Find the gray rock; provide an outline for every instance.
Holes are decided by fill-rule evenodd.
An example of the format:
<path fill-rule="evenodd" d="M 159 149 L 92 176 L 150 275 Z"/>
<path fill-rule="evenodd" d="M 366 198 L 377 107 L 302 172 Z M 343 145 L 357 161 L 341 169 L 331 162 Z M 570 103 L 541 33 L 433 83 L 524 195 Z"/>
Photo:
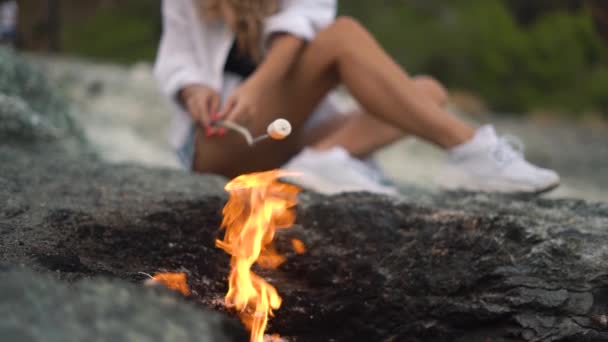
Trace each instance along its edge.
<path fill-rule="evenodd" d="M 277 287 L 285 302 L 270 323 L 269 330 L 297 341 L 352 340 L 440 341 L 608 341 L 608 276 L 608 204 L 572 200 L 529 199 L 471 194 L 439 194 L 414 191 L 402 202 L 365 194 L 326 197 L 304 192 L 298 211 L 298 225 L 277 235 L 277 246 L 289 260 L 276 271 L 259 271 Z M 111 166 L 96 161 L 50 153 L 42 157 L 6 147 L 0 149 L 0 158 L 14 160 L 0 167 L 0 236 L 0 262 L 11 265 L 22 264 L 39 271 L 53 271 L 63 279 L 72 281 L 98 274 L 140 283 L 145 277 L 138 272 L 186 271 L 197 301 L 210 309 L 226 312 L 221 303 L 225 293 L 229 262 L 228 256 L 214 246 L 214 240 L 220 237 L 221 210 L 227 198 L 222 178 L 128 165 Z M 291 252 L 290 239 L 299 238 L 308 246 L 308 253 L 300 256 Z"/>
<path fill-rule="evenodd" d="M 69 286 L 50 277 L 22 271 L 0 272 L 0 340 L 20 342 L 79 342 L 83 341 L 142 342 L 168 342 L 199 341 L 218 342 L 241 341 L 247 340 L 247 334 L 236 321 L 227 319 L 218 314 L 198 308 L 166 290 L 152 289 L 117 281 L 111 281 L 100 279 L 88 279 Z"/>
<path fill-rule="evenodd" d="M 0 47 L 0 143 L 30 147 L 37 144 L 45 147 L 49 144 L 62 145 L 69 151 L 77 150 L 84 153 L 87 148 L 81 131 L 74 122 L 71 116 L 69 107 L 61 95 L 49 83 L 41 72 L 33 67 L 14 51 Z"/>
<path fill-rule="evenodd" d="M 46 118 L 35 112 L 19 97 L 5 95 L 0 93 L 0 141 L 4 143 L 13 143 L 16 141 L 23 143 L 38 142 L 42 140 L 52 140 L 58 138 L 59 133 L 55 127 L 48 122 Z"/>
<path fill-rule="evenodd" d="M 43 113 L 55 125 L 59 128 L 65 129 L 69 129 L 72 124 L 68 114 L 69 108 L 62 96 L 56 92 L 52 85 L 48 82 L 44 74 L 27 62 L 18 53 L 8 49 L 0 47 L 0 93 L 10 96 L 18 97 L 26 100 L 30 108 L 39 113 Z"/>

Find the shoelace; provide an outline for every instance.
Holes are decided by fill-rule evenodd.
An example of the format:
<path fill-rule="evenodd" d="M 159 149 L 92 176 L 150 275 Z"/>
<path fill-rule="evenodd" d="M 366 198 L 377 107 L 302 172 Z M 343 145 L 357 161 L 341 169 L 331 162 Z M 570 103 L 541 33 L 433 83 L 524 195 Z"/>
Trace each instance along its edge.
<path fill-rule="evenodd" d="M 525 147 L 522 141 L 518 137 L 511 135 L 504 135 L 498 139 L 498 143 L 492 153 L 494 159 L 503 165 L 507 164 L 517 159 L 523 158 L 524 154 Z"/>

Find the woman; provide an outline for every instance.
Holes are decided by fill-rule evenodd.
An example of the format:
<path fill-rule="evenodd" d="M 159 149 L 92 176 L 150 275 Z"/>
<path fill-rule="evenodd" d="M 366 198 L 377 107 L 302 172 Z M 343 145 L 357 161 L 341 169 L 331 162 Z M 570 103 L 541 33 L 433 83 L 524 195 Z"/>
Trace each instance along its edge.
<path fill-rule="evenodd" d="M 163 91 L 176 106 L 172 141 L 185 165 L 198 172 L 210 172 L 232 177 L 245 173 L 281 167 L 303 173 L 295 181 L 308 188 L 327 193 L 355 190 L 393 193 L 392 189 L 378 182 L 365 164 L 350 156 L 362 158 L 405 134 L 414 134 L 448 151 L 448 159 L 438 181 L 446 188 L 478 191 L 521 192 L 540 193 L 559 185 L 559 177 L 555 172 L 533 166 L 508 144 L 497 136 L 490 125 L 476 130 L 445 111 L 446 91 L 439 83 L 428 77 L 411 77 L 397 65 L 359 23 L 348 17 L 335 18 L 336 0 L 163 0 L 164 29 L 155 70 Z M 240 136 L 214 127 L 213 121 L 222 119 L 245 125 L 253 132 L 261 134 L 269 123 L 278 117 L 285 117 L 292 123 L 294 134 L 284 141 L 265 141 L 250 149 Z M 327 95 L 338 85 L 345 85 L 362 106 L 366 112 L 340 116 Z"/>

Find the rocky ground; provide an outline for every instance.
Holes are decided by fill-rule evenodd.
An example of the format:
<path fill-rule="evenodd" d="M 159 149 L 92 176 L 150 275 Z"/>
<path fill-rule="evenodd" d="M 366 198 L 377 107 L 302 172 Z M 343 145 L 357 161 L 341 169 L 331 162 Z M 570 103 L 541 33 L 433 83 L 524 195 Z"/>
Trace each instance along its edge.
<path fill-rule="evenodd" d="M 608 204 L 574 199 L 530 199 L 469 194 L 443 194 L 416 184 L 408 186 L 403 201 L 363 194 L 326 197 L 303 192 L 296 226 L 278 235 L 278 249 L 286 254 L 288 261 L 275 271 L 261 271 L 285 299 L 268 329 L 294 341 L 608 341 Z M 8 100 L 0 102 L 0 281 L 1 339 L 26 336 L 30 340 L 76 341 L 84 333 L 92 340 L 187 341 L 198 335 L 202 341 L 239 341 L 247 339 L 222 304 L 229 264 L 228 256 L 213 246 L 226 197 L 221 177 L 194 175 L 164 167 L 109 163 L 96 155 L 104 150 L 88 144 L 66 107 L 35 106 L 41 95 L 56 93 L 41 80 L 18 87 L 23 77 L 12 76 L 0 81 L 0 91 Z M 160 271 L 185 271 L 194 294 L 187 299 L 141 286 L 144 274 Z M 15 68 L 23 75 L 39 75 L 11 55 L 1 53 L 0 76 Z M 288 241 L 296 236 L 309 247 L 305 255 L 294 255 Z"/>
<path fill-rule="evenodd" d="M 572 200 L 524 200 L 466 195 L 437 196 L 420 192 L 397 204 L 385 198 L 361 194 L 328 198 L 305 193 L 298 209 L 298 225 L 278 236 L 278 247 L 289 259 L 279 270 L 261 273 L 277 286 L 285 301 L 269 328 L 292 341 L 453 341 L 608 341 L 607 310 L 608 205 Z M 68 157 L 45 150 L 33 153 L 2 146 L 0 158 L 13 161 L 0 165 L 2 190 L 0 259 L 4 265 L 18 265 L 40 272 L 52 272 L 54 276 L 69 282 L 101 276 L 141 284 L 146 277 L 138 272 L 185 271 L 195 295 L 190 300 L 200 307 L 229 314 L 221 305 L 228 271 L 228 257 L 214 246 L 226 194 L 222 191 L 223 179 L 139 166 L 114 166 L 81 157 Z M 310 252 L 298 257 L 287 248 L 293 236 L 304 241 Z M 15 322 L 31 313 L 26 309 L 30 302 L 19 302 L 23 310 L 12 313 Z M 122 321 L 121 328 L 130 332 L 132 322 Z M 42 295 L 25 288 L 30 297 Z M 100 293 L 100 302 L 113 293 Z M 50 315 L 50 305 L 39 309 Z"/>

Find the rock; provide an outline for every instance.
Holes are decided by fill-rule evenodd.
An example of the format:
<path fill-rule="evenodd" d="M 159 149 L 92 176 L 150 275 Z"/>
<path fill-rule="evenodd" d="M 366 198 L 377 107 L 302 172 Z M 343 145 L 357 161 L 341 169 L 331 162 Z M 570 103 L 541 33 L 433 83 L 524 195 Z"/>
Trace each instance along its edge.
<path fill-rule="evenodd" d="M 63 342 L 98 341 L 147 341 L 151 342 L 214 341 L 220 342 L 243 341 L 247 339 L 247 334 L 237 321 L 225 318 L 218 314 L 200 309 L 171 293 L 132 285 L 124 282 L 99 279 L 88 279 L 69 286 L 50 277 L 22 271 L 0 272 L 0 340 L 5 341 L 59 341 Z"/>
<path fill-rule="evenodd" d="M 259 271 L 276 286 L 285 301 L 269 325 L 269 333 L 278 333 L 294 341 L 338 340 L 457 341 L 608 341 L 608 278 L 605 271 L 608 266 L 608 204 L 572 200 L 527 199 L 469 194 L 435 194 L 416 189 L 402 203 L 371 195 L 357 194 L 329 197 L 304 192 L 298 211 L 298 225 L 278 235 L 277 247 L 289 258 L 277 271 Z M 228 196 L 222 189 L 225 179 L 129 165 L 116 166 L 55 154 L 42 158 L 9 148 L 0 148 L 0 159 L 13 158 L 14 163 L 0 165 L 0 204 L 0 238 L 1 262 L 11 265 L 21 264 L 38 271 L 52 271 L 64 280 L 74 281 L 96 274 L 140 283 L 145 277 L 138 272 L 185 271 L 197 302 L 213 310 L 229 313 L 222 305 L 229 265 L 228 256 L 214 246 L 214 239 L 220 237 L 221 210 Z M 304 241 L 309 253 L 297 256 L 290 248 L 292 237 Z"/>
<path fill-rule="evenodd" d="M 19 97 L 5 95 L 0 93 L 0 137 L 3 143 L 13 143 L 16 141 L 27 144 L 34 141 L 47 140 L 52 140 L 56 138 L 58 134 L 54 126 L 49 123 L 46 118 L 35 112 Z"/>
<path fill-rule="evenodd" d="M 46 118 L 56 129 L 71 133 L 75 133 L 74 123 L 69 114 L 69 107 L 65 101 L 52 87 L 41 72 L 33 67 L 15 52 L 5 48 L 0 48 L 0 93 L 13 97 L 21 98 L 33 112 L 43 114 Z"/>
<path fill-rule="evenodd" d="M 78 126 L 74 122 L 71 116 L 69 107 L 63 98 L 50 85 L 43 74 L 24 61 L 22 57 L 8 49 L 0 47 L 0 144 L 31 148 L 36 145 L 45 148 L 50 144 L 62 147 L 66 152 L 91 153 Z"/>
<path fill-rule="evenodd" d="M 55 56 L 28 56 L 28 61 L 44 72 L 55 87 L 60 89 L 70 101 L 72 109 L 77 115 L 73 116 L 100 159 L 113 163 L 129 162 L 160 167 L 182 168 L 167 140 L 171 117 L 171 111 L 165 98 L 160 94 L 157 83 L 152 74 L 152 65 L 141 63 L 132 66 L 105 64 L 74 58 Z"/>

